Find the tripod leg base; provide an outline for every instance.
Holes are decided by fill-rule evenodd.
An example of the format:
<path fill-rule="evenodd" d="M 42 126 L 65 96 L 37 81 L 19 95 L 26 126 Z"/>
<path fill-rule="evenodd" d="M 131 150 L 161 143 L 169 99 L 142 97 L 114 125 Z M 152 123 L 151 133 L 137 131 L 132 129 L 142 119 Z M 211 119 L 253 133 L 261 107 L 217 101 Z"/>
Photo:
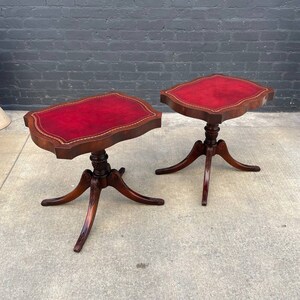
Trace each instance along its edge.
<path fill-rule="evenodd" d="M 73 191 L 66 195 L 58 198 L 42 200 L 42 206 L 59 205 L 69 202 L 75 199 L 90 187 L 90 193 L 89 204 L 84 224 L 78 239 L 73 249 L 76 252 L 80 252 L 82 249 L 88 237 L 92 227 L 95 217 L 101 192 L 101 190 L 108 186 L 112 186 L 125 196 L 134 201 L 149 205 L 163 205 L 164 201 L 163 199 L 144 196 L 130 189 L 125 183 L 122 178 L 125 171 L 123 167 L 118 171 L 114 169 L 112 171 L 107 159 L 108 157 L 104 149 L 98 152 L 93 152 L 90 157 L 94 168 L 93 172 L 89 170 L 85 170 L 82 175 L 79 183 Z"/>

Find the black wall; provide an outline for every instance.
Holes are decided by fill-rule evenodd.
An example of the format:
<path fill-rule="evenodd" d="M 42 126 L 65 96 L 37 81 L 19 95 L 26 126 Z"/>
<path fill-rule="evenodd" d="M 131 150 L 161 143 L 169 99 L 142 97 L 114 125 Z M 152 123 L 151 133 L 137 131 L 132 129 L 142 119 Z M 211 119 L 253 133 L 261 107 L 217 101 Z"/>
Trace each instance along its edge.
<path fill-rule="evenodd" d="M 199 76 L 212 73 L 223 73 L 244 77 L 276 88 L 276 98 L 263 109 L 270 111 L 288 111 L 300 109 L 299 97 L 300 83 L 299 69 L 300 49 L 300 21 L 299 0 L 168 0 L 162 1 L 150 0 L 0 0 L 0 106 L 9 109 L 30 109 L 81 97 L 100 93 L 114 89 L 144 98 L 160 109 L 164 108 L 159 102 L 159 91 L 180 82 Z"/>

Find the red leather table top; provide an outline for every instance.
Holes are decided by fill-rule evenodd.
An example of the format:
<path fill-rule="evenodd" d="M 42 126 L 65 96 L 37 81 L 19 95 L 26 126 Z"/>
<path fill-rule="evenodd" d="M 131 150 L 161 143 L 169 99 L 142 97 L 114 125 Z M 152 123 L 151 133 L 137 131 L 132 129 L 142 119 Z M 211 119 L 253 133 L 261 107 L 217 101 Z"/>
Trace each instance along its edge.
<path fill-rule="evenodd" d="M 216 116 L 219 116 L 220 121 L 238 116 L 244 113 L 249 109 L 258 107 L 262 105 L 268 100 L 270 100 L 273 90 L 267 87 L 262 86 L 248 80 L 217 74 L 198 78 L 194 80 L 177 85 L 167 90 L 161 91 L 162 98 L 162 102 L 165 102 L 178 112 L 185 114 L 185 115 L 206 120 L 212 119 L 213 118 L 208 116 L 211 115 L 218 119 Z"/>
<path fill-rule="evenodd" d="M 33 140 L 41 147 L 56 153 L 53 149 L 48 149 L 45 144 L 55 144 L 55 147 L 72 149 L 73 145 L 76 146 L 90 142 L 98 142 L 98 148 L 105 148 L 117 142 L 131 138 L 142 134 L 151 129 L 150 123 L 156 121 L 155 127 L 160 127 L 161 113 L 156 111 L 147 103 L 141 99 L 116 92 L 85 98 L 77 101 L 69 102 L 57 105 L 35 112 L 28 113 L 25 117 L 25 123 L 30 129 Z M 94 151 L 94 147 L 85 150 L 81 147 L 83 153 L 92 150 Z M 34 138 L 39 137 L 39 142 Z"/>

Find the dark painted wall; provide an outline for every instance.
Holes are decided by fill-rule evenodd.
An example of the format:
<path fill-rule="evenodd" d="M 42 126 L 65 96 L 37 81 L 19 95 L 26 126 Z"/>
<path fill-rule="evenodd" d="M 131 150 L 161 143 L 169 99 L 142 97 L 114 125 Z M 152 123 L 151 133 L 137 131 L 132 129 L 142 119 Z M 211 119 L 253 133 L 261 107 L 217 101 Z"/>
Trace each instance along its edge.
<path fill-rule="evenodd" d="M 0 0 L 0 103 L 3 108 L 29 109 L 116 89 L 144 98 L 157 107 L 161 108 L 159 101 L 159 90 L 169 87 L 179 82 L 189 80 L 194 77 L 212 73 L 222 73 L 240 76 L 271 86 L 276 89 L 276 98 L 263 110 L 276 111 L 299 110 L 300 79 L 299 75 L 300 43 L 299 0 L 204 0 L 200 1 L 192 0 L 98 0 Z"/>

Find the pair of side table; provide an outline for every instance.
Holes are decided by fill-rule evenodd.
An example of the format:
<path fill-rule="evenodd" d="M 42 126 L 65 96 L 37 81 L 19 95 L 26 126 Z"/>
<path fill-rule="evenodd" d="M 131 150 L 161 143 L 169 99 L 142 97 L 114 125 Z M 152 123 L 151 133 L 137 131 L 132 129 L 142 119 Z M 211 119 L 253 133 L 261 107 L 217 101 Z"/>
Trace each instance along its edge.
<path fill-rule="evenodd" d="M 90 193 L 89 206 L 84 224 L 74 249 L 75 252 L 80 252 L 90 232 L 96 213 L 101 191 L 108 186 L 112 186 L 129 199 L 141 203 L 151 205 L 164 205 L 164 199 L 146 197 L 136 192 L 127 186 L 123 179 L 125 168 L 111 169 L 105 149 L 118 142 L 140 136 L 150 130 L 161 126 L 161 113 L 155 110 L 146 101 L 118 92 L 113 92 L 57 105 L 39 111 L 27 113 L 24 117 L 25 123 L 29 128 L 32 139 L 40 147 L 56 154 L 57 158 L 70 159 L 85 153 L 91 153 L 90 159 L 94 170 L 84 170 L 79 183 L 73 191 L 66 195 L 58 198 L 42 200 L 42 206 L 60 205 L 72 201 L 78 197 L 90 187 Z M 224 140 L 217 141 L 219 126 L 225 120 L 241 116 L 249 110 L 260 107 L 273 97 L 274 93 L 272 89 L 247 80 L 217 74 L 198 78 L 192 81 L 180 84 L 167 90 L 161 91 L 161 101 L 169 105 L 172 109 L 181 114 L 206 121 L 204 142 L 196 141 L 191 151 L 185 159 L 173 166 L 156 170 L 157 175 L 166 174 L 176 172 L 188 166 L 201 155 L 206 155 L 203 188 L 202 205 L 206 205 L 207 201 L 212 157 L 217 154 L 235 168 L 245 171 L 259 171 L 260 167 L 246 165 L 236 161 L 230 154 Z"/>

